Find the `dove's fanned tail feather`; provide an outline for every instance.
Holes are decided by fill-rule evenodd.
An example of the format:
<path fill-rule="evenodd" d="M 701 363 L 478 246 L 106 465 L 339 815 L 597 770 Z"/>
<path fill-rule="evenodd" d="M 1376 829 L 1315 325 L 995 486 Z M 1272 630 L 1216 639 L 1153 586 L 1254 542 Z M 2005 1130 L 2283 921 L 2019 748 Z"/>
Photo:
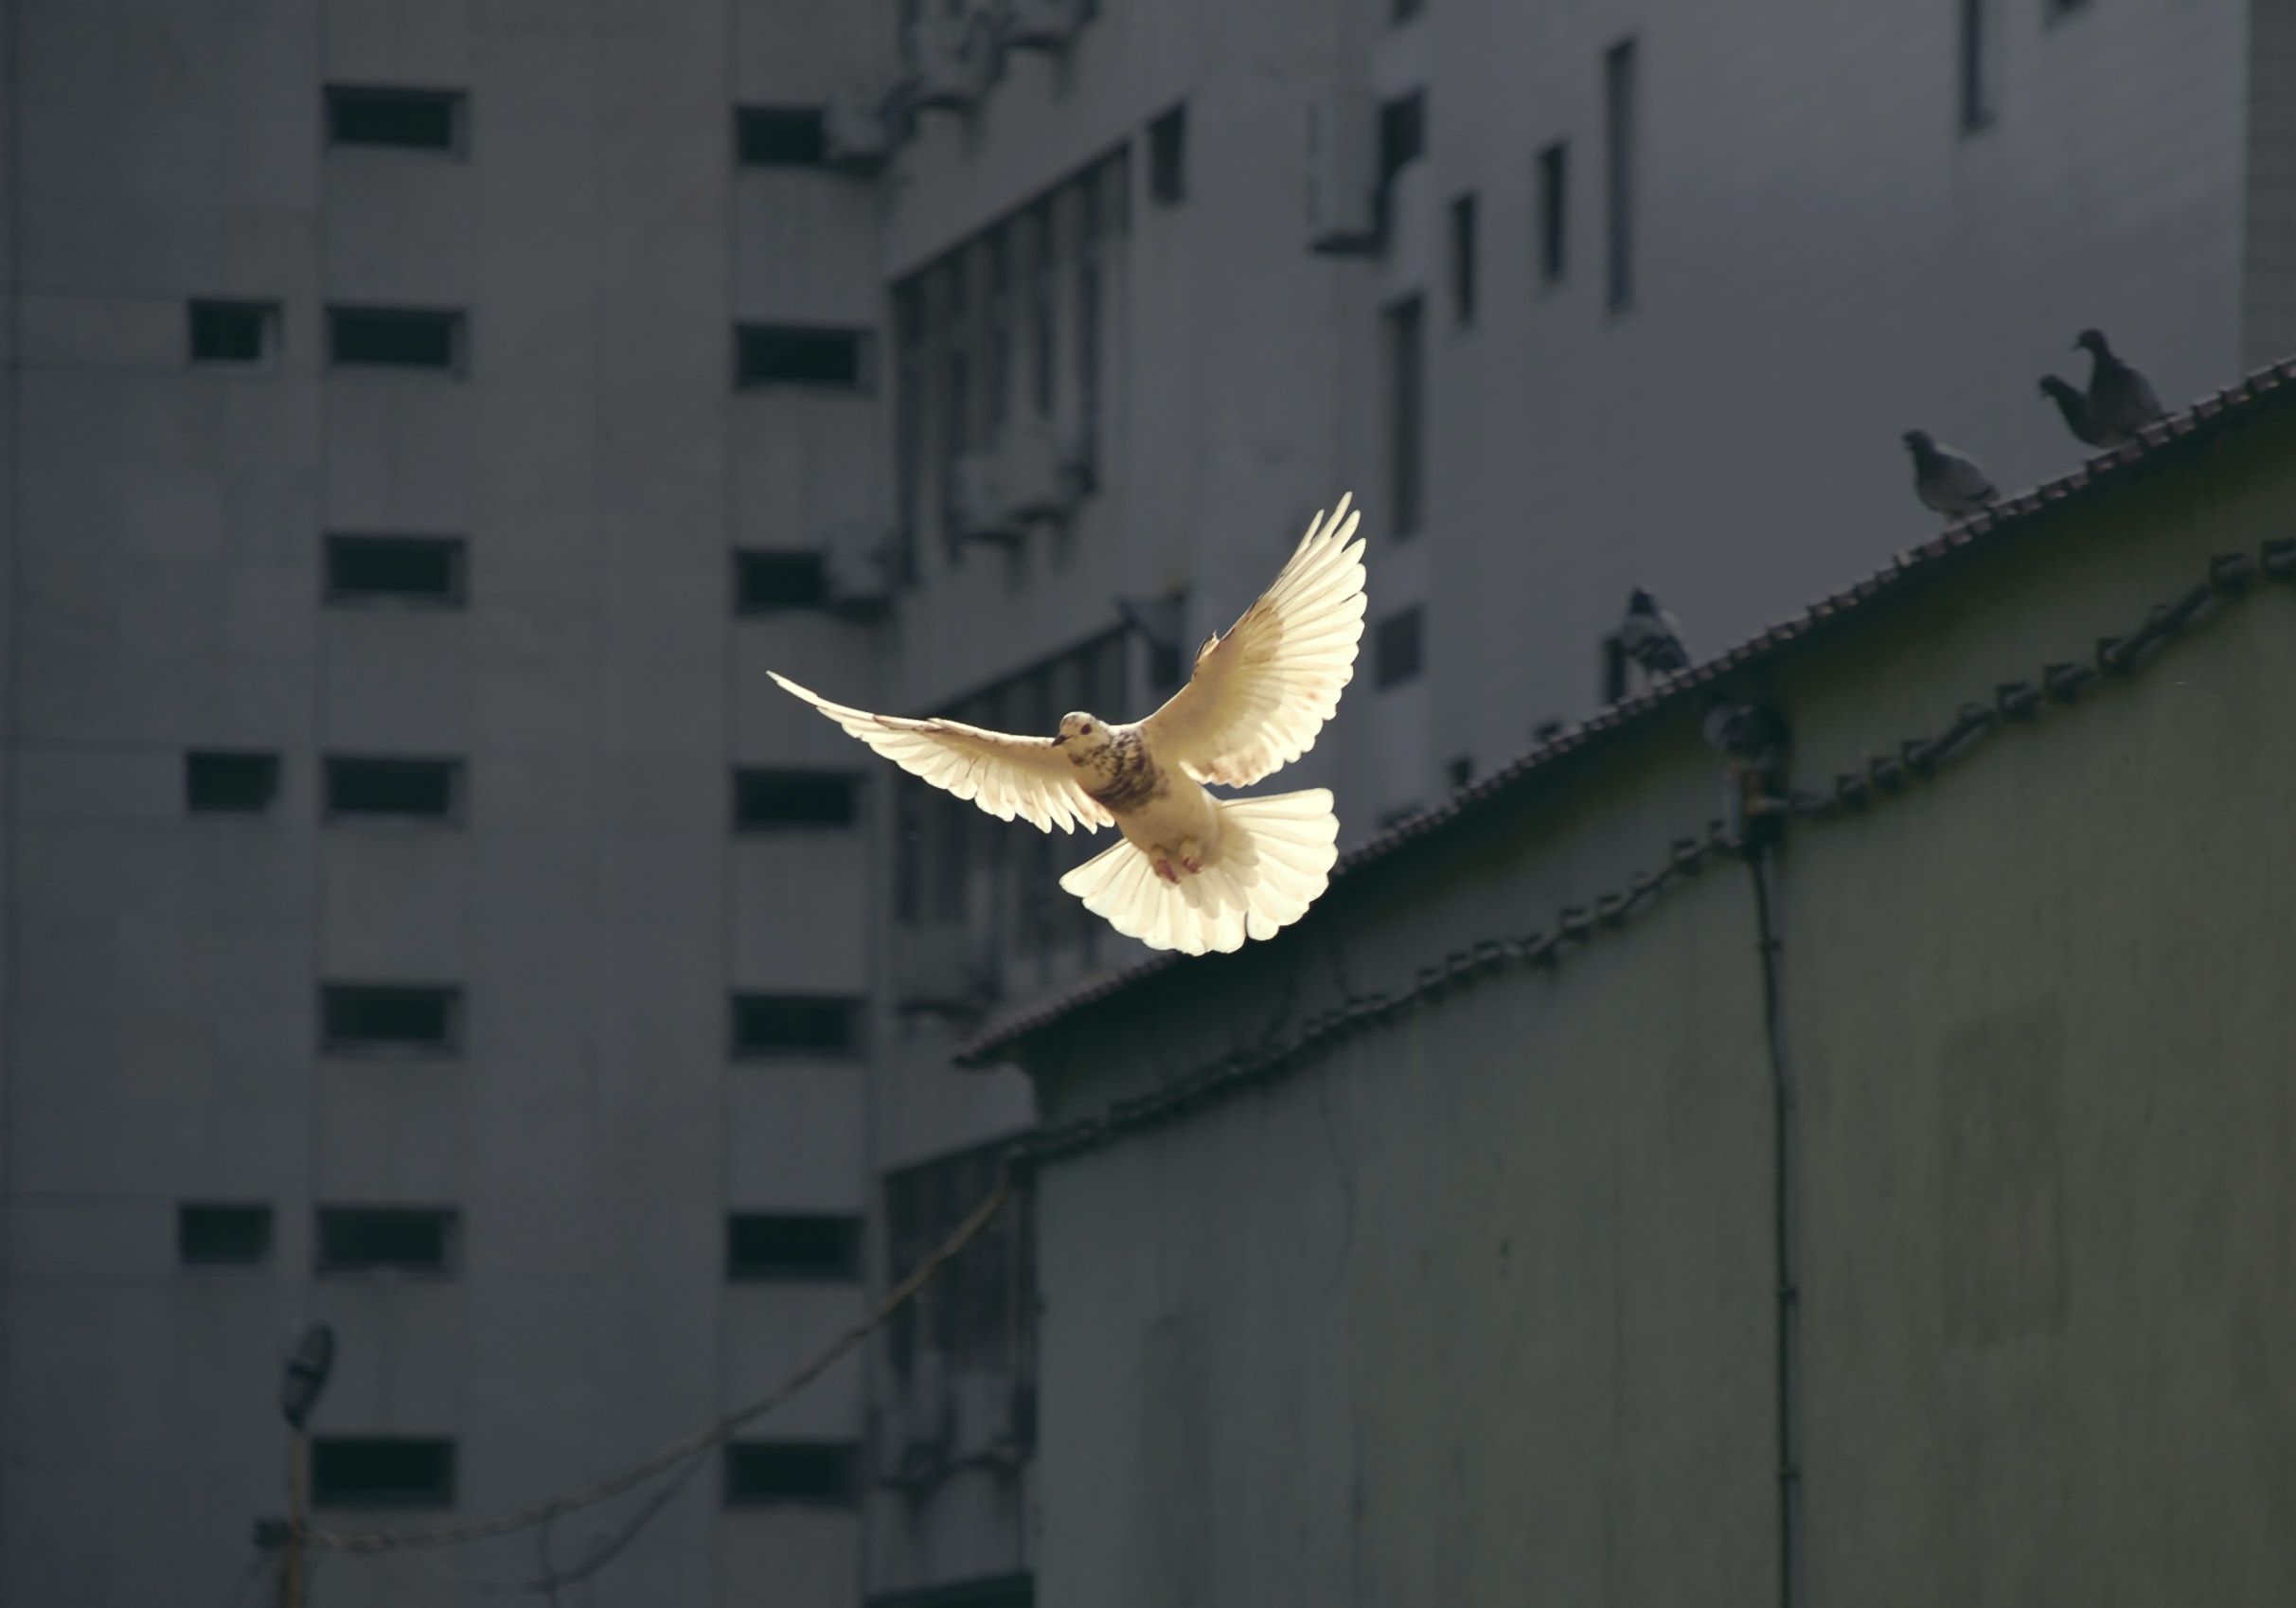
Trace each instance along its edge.
<path fill-rule="evenodd" d="M 1329 790 L 1314 789 L 1277 795 L 1219 800 L 1220 831 L 1219 859 L 1202 871 L 1169 884 L 1157 877 L 1148 855 L 1125 840 L 1064 875 L 1059 884 L 1119 931 L 1157 948 L 1194 954 L 1238 949 L 1247 938 L 1266 939 L 1299 918 L 1324 890 L 1336 857 L 1337 824 Z"/>

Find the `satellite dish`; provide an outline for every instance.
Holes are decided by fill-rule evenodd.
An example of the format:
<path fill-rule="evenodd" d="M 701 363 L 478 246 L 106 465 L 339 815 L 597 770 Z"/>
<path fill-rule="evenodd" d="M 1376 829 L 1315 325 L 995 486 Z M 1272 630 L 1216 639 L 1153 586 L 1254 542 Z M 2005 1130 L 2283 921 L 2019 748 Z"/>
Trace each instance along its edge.
<path fill-rule="evenodd" d="M 323 1391 L 330 1374 L 335 1347 L 331 1326 L 314 1320 L 302 1326 L 293 1338 L 287 1353 L 280 1399 L 281 1410 L 291 1426 L 300 1431 Z"/>

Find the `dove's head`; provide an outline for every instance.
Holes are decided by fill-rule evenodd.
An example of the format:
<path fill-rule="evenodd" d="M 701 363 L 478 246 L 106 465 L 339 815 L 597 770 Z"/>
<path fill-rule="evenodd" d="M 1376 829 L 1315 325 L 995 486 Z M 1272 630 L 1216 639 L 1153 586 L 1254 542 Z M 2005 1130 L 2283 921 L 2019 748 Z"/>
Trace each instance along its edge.
<path fill-rule="evenodd" d="M 2076 348 L 2084 349 L 2100 358 L 2109 356 L 2109 350 L 2106 337 L 2100 330 L 2091 328 L 2081 331 L 2074 344 Z"/>
<path fill-rule="evenodd" d="M 1934 450 L 1934 440 L 1927 432 L 1919 430 L 1911 430 L 1904 433 L 1903 439 L 1908 448 L 1917 456 L 1923 456 Z"/>
<path fill-rule="evenodd" d="M 2061 377 L 2051 373 L 2041 378 L 2038 384 L 2040 394 L 2059 402 L 2082 399 L 2083 393 Z"/>
<path fill-rule="evenodd" d="M 1106 723 L 1086 712 L 1075 711 L 1063 716 L 1059 724 L 1059 735 L 1054 740 L 1055 745 L 1066 748 L 1072 762 L 1079 762 L 1105 748 L 1111 740 Z"/>

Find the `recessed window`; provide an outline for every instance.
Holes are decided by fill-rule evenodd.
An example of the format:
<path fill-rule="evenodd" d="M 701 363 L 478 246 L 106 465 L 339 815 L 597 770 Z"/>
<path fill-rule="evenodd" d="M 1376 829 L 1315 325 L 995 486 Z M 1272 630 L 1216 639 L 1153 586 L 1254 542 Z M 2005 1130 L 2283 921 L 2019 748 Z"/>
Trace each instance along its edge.
<path fill-rule="evenodd" d="M 1477 202 L 1472 192 L 1456 197 L 1450 206 L 1451 279 L 1453 323 L 1462 327 L 1473 322 L 1476 313 L 1477 286 Z"/>
<path fill-rule="evenodd" d="M 863 384 L 865 331 L 861 330 L 772 325 L 743 325 L 737 330 L 737 380 L 741 386 L 779 384 L 852 389 Z"/>
<path fill-rule="evenodd" d="M 737 613 L 756 614 L 786 610 L 827 608 L 829 600 L 825 555 L 817 551 L 771 551 L 751 549 L 735 553 L 735 572 Z"/>
<path fill-rule="evenodd" d="M 1150 199 L 1160 205 L 1174 205 L 1184 200 L 1186 188 L 1186 111 L 1184 105 L 1175 106 L 1150 122 L 1148 132 L 1148 188 Z"/>
<path fill-rule="evenodd" d="M 1540 278 L 1549 283 L 1559 282 L 1565 276 L 1567 261 L 1568 190 L 1568 148 L 1565 142 L 1557 142 L 1540 151 L 1537 163 L 1537 247 Z"/>
<path fill-rule="evenodd" d="M 1379 140 L 1380 174 L 1382 186 L 1405 167 L 1425 153 L 1425 92 L 1416 91 L 1383 103 L 1380 109 Z"/>
<path fill-rule="evenodd" d="M 180 1262 L 187 1266 L 258 1265 L 266 1260 L 271 1243 L 273 1216 L 271 1206 L 260 1205 L 182 1205 L 178 1208 L 178 1240 Z"/>
<path fill-rule="evenodd" d="M 325 761 L 325 807 L 329 817 L 441 821 L 457 817 L 462 766 L 458 760 L 427 759 L 337 758 Z"/>
<path fill-rule="evenodd" d="M 331 1051 L 390 1051 L 436 1054 L 452 1053 L 459 1045 L 462 1006 L 460 990 L 445 986 L 384 984 L 323 984 L 321 1004 L 323 1046 Z"/>
<path fill-rule="evenodd" d="M 1607 297 L 1612 312 L 1631 306 L 1635 294 L 1635 181 L 1637 100 L 1636 47 L 1630 39 L 1609 50 L 1605 60 L 1606 195 L 1607 209 Z"/>
<path fill-rule="evenodd" d="M 188 304 L 189 352 L 192 363 L 214 365 L 258 365 L 269 356 L 277 323 L 277 307 L 275 303 L 210 300 L 195 300 Z"/>
<path fill-rule="evenodd" d="M 733 1053 L 739 1057 L 788 1055 L 849 1057 L 859 1049 L 862 1017 L 861 1001 L 849 997 L 769 993 L 735 994 L 732 1004 Z"/>
<path fill-rule="evenodd" d="M 465 599 L 466 542 L 458 538 L 366 535 L 329 535 L 325 540 L 325 600 L 339 605 L 388 602 L 449 607 L 459 606 Z"/>
<path fill-rule="evenodd" d="M 317 1214 L 317 1267 L 320 1272 L 338 1273 L 393 1270 L 427 1273 L 450 1272 L 456 1214 L 445 1209 L 396 1207 L 321 1207 Z"/>
<path fill-rule="evenodd" d="M 465 98 L 461 92 L 423 89 L 335 86 L 326 90 L 329 139 L 336 146 L 359 146 L 457 153 L 462 152 Z"/>
<path fill-rule="evenodd" d="M 725 1446 L 723 1501 L 728 1508 L 770 1506 L 855 1507 L 860 1499 L 859 1448 L 850 1442 L 733 1441 Z"/>
<path fill-rule="evenodd" d="M 1960 123 L 1965 132 L 1973 132 L 1990 124 L 1993 115 L 1990 53 L 1988 49 L 1989 9 L 1985 0 L 1959 0 L 1958 75 Z"/>
<path fill-rule="evenodd" d="M 745 107 L 737 110 L 737 152 L 739 163 L 746 166 L 821 167 L 826 160 L 824 114 L 820 108 Z"/>
<path fill-rule="evenodd" d="M 1416 679 L 1423 668 L 1422 612 L 1415 605 L 1381 620 L 1377 629 L 1375 652 L 1377 687 L 1383 689 Z"/>
<path fill-rule="evenodd" d="M 239 752 L 195 751 L 186 754 L 186 790 L 187 810 L 198 814 L 259 814 L 269 812 L 277 797 L 281 762 L 276 754 Z"/>
<path fill-rule="evenodd" d="M 452 1439 L 394 1437 L 316 1437 L 310 1449 L 311 1495 L 314 1507 L 329 1509 L 365 1508 L 412 1509 L 451 1507 L 454 1501 L 456 1448 Z"/>
<path fill-rule="evenodd" d="M 1424 439 L 1424 344 L 1422 301 L 1415 296 L 1390 309 L 1386 315 L 1389 500 L 1394 532 L 1400 539 L 1418 532 L 1423 517 Z"/>
<path fill-rule="evenodd" d="M 851 827 L 859 821 L 860 777 L 848 773 L 771 769 L 738 769 L 734 774 L 734 820 L 737 830 L 759 830 L 794 827 Z"/>
<path fill-rule="evenodd" d="M 339 366 L 445 372 L 459 372 L 463 362 L 464 314 L 454 311 L 339 306 L 329 311 L 330 362 Z"/>
<path fill-rule="evenodd" d="M 734 1281 L 851 1281 L 861 1278 L 862 1219 L 845 1215 L 732 1214 L 727 1219 L 725 1277 Z"/>

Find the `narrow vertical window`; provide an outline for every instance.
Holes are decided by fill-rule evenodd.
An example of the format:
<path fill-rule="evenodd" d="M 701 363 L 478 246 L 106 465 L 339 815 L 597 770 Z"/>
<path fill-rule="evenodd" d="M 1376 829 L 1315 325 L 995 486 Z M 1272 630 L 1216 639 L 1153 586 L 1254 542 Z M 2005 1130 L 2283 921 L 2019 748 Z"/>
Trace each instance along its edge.
<path fill-rule="evenodd" d="M 1450 207 L 1451 276 L 1453 322 L 1462 327 L 1472 323 L 1476 314 L 1477 270 L 1477 201 L 1472 191 L 1455 198 Z"/>
<path fill-rule="evenodd" d="M 1608 304 L 1614 312 L 1629 307 L 1635 298 L 1634 223 L 1637 98 L 1635 44 L 1630 39 L 1612 47 L 1605 58 L 1605 80 Z"/>
<path fill-rule="evenodd" d="M 1389 498 L 1396 535 L 1400 539 L 1418 533 L 1423 517 L 1423 384 L 1424 351 L 1422 302 L 1415 296 L 1392 308 L 1387 314 L 1389 438 Z"/>
<path fill-rule="evenodd" d="M 1567 262 L 1568 172 L 1566 142 L 1557 142 L 1545 148 L 1538 156 L 1537 189 L 1538 257 L 1541 280 L 1551 284 L 1563 279 Z"/>
<path fill-rule="evenodd" d="M 1959 0 L 1959 36 L 1958 67 L 1961 127 L 1966 131 L 1977 131 L 1990 122 L 1992 116 L 1989 64 L 1986 48 L 1988 16 L 1985 0 Z"/>
<path fill-rule="evenodd" d="M 1089 465 L 1097 465 L 1101 375 L 1100 320 L 1103 280 L 1102 245 L 1101 170 L 1095 169 L 1080 183 L 1077 294 L 1077 374 L 1078 392 L 1078 419 L 1084 460 Z"/>
<path fill-rule="evenodd" d="M 987 385 L 989 432 L 992 438 L 1008 418 L 1011 386 L 1013 332 L 1009 228 L 1002 225 L 989 232 L 987 244 L 988 275 Z"/>
<path fill-rule="evenodd" d="M 958 485 L 958 460 L 970 444 L 969 421 L 970 383 L 967 277 L 962 250 L 951 255 L 942 276 L 943 306 L 943 400 L 940 434 L 942 486 L 942 527 L 945 539 L 953 544 L 957 528 Z"/>
<path fill-rule="evenodd" d="M 894 300 L 896 411 L 894 423 L 899 579 L 906 584 L 917 581 L 917 526 L 919 516 L 919 492 L 922 486 L 926 394 L 924 295 L 921 279 L 914 277 L 897 288 Z"/>
<path fill-rule="evenodd" d="M 1180 104 L 1154 119 L 1148 126 L 1149 180 L 1148 188 L 1150 199 L 1160 205 L 1174 205 L 1184 200 L 1186 189 L 1186 114 L 1184 105 Z"/>
<path fill-rule="evenodd" d="M 1032 397 L 1035 409 L 1041 418 L 1051 419 L 1057 404 L 1057 281 L 1058 260 L 1054 205 L 1049 200 L 1037 206 L 1033 223 L 1034 259 L 1029 289 L 1029 321 L 1031 329 Z"/>

